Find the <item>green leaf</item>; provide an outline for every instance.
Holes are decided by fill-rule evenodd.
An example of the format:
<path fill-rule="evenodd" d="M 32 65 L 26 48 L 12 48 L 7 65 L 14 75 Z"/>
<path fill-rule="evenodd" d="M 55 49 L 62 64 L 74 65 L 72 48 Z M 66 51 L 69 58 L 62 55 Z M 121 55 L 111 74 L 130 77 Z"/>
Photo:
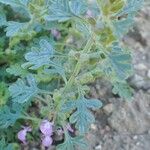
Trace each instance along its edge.
<path fill-rule="evenodd" d="M 32 51 L 27 53 L 25 56 L 25 58 L 28 62 L 22 65 L 23 68 L 29 67 L 29 69 L 35 70 L 45 65 L 49 65 L 53 62 L 49 59 L 52 58 L 53 58 L 54 50 L 50 43 L 47 41 L 43 39 L 40 42 L 40 48 L 32 48 Z"/>
<path fill-rule="evenodd" d="M 127 0 L 126 3 L 125 7 L 118 13 L 114 16 L 118 16 L 117 17 L 117 19 L 112 20 L 112 21 L 114 28 L 114 33 L 119 37 L 117 38 L 122 38 L 122 36 L 128 32 L 129 28 L 133 25 L 134 21 L 134 17 L 138 10 L 141 8 L 144 1 L 145 0 Z M 119 16 L 120 19 L 118 19 Z"/>
<path fill-rule="evenodd" d="M 144 0 L 126 0 L 126 5 L 123 9 L 123 10 L 118 13 L 117 15 L 132 14 L 134 14 L 143 6 Z"/>
<path fill-rule="evenodd" d="M 40 48 L 32 48 L 32 51 L 26 54 L 25 57 L 25 58 L 28 62 L 22 65 L 23 68 L 25 68 L 29 67 L 29 69 L 35 70 L 39 68 L 44 66 L 44 72 L 46 73 L 53 74 L 57 74 L 57 73 L 62 76 L 62 78 L 66 81 L 64 82 L 68 82 L 66 80 L 65 71 L 60 61 L 60 59 L 58 60 L 54 59 L 54 53 L 55 51 L 49 42 L 43 39 L 41 40 L 40 41 Z"/>
<path fill-rule="evenodd" d="M 74 101 L 70 101 L 66 102 L 62 108 L 62 111 L 65 112 L 70 112 L 71 110 L 75 110 L 76 108 L 76 110 L 70 117 L 70 121 L 72 124 L 76 123 L 75 127 L 78 129 L 81 134 L 82 134 L 88 131 L 90 124 L 94 122 L 95 121 L 94 117 L 90 111 L 89 110 L 90 108 L 94 110 L 99 108 L 103 106 L 102 105 L 101 101 L 95 99 L 87 100 L 86 98 L 82 97 L 81 96 L 78 100 Z"/>
<path fill-rule="evenodd" d="M 10 22 L 7 22 L 7 26 L 5 30 L 6 32 L 6 36 L 10 37 L 17 36 L 18 33 L 19 35 L 19 31 L 20 32 L 26 27 L 27 23 L 21 23 L 12 21 L 8 21 Z"/>
<path fill-rule="evenodd" d="M 59 74 L 61 77 L 62 75 L 62 77 L 67 84 L 67 81 L 65 71 L 62 65 L 60 64 L 57 63 L 59 62 L 53 62 L 55 63 L 54 68 L 49 69 L 45 69 L 44 72 L 52 75 L 57 74 Z"/>
<path fill-rule="evenodd" d="M 16 147 L 18 150 L 18 146 L 17 145 L 12 143 L 13 144 L 8 144 L 4 150 L 16 150 Z"/>
<path fill-rule="evenodd" d="M 132 69 L 131 54 L 125 50 L 121 49 L 118 44 L 119 43 L 113 43 L 112 47 L 109 49 L 111 50 L 106 59 L 104 65 L 103 63 L 104 71 L 105 72 L 107 76 L 114 78 L 114 79 L 117 78 L 117 80 L 124 80 L 128 78 L 131 74 L 133 71 Z"/>
<path fill-rule="evenodd" d="M 58 145 L 56 149 L 59 150 L 76 150 L 76 148 L 77 146 L 81 148 L 82 149 L 87 149 L 87 144 L 85 140 L 84 140 L 82 136 L 79 136 L 72 138 L 67 132 L 66 130 L 65 135 L 65 140 L 63 144 Z"/>
<path fill-rule="evenodd" d="M 51 21 L 60 21 L 60 22 L 69 20 L 72 16 L 69 5 L 69 0 L 55 0 L 51 1 L 51 4 L 49 8 L 49 15 L 45 17 L 46 20 Z"/>
<path fill-rule="evenodd" d="M 0 149 L 3 150 L 5 146 L 5 139 L 3 137 L 0 141 Z"/>
<path fill-rule="evenodd" d="M 70 4 L 70 9 L 72 13 L 78 16 L 80 16 L 80 15 L 85 13 L 87 11 L 87 7 L 86 2 L 85 0 L 80 1 L 82 0 L 72 0 Z"/>
<path fill-rule="evenodd" d="M 131 26 L 132 26 L 134 22 L 133 17 L 132 15 L 128 15 L 128 16 L 119 20 L 114 20 L 112 21 L 114 28 L 114 34 L 115 34 L 119 37 L 117 38 L 122 38 L 124 34 L 126 34 Z"/>
<path fill-rule="evenodd" d="M 14 125 L 17 120 L 21 117 L 21 110 L 14 110 L 17 108 L 9 108 L 9 107 L 5 105 L 5 106 L 0 109 L 0 129 L 7 128 L 10 126 Z"/>
<path fill-rule="evenodd" d="M 0 0 L 0 3 L 2 3 L 6 5 L 11 5 L 13 7 L 26 7 L 29 1 L 30 0 Z"/>
<path fill-rule="evenodd" d="M 49 8 L 49 14 L 46 16 L 45 17 L 46 20 L 51 21 L 56 21 L 63 22 L 68 20 L 72 18 L 72 17 L 79 16 L 85 13 L 87 9 L 86 2 L 87 1 L 73 0 L 69 2 L 69 0 L 54 0 L 50 2 L 52 3 L 51 4 Z"/>
<path fill-rule="evenodd" d="M 4 9 L 3 10 L 2 6 L 0 6 L 0 27 L 5 25 L 6 23 L 6 15 Z"/>
<path fill-rule="evenodd" d="M 25 69 L 21 68 L 21 65 L 17 64 L 13 64 L 15 65 L 12 65 L 8 68 L 5 70 L 10 74 L 16 76 L 25 77 L 27 75 L 27 71 Z"/>
<path fill-rule="evenodd" d="M 0 85 L 0 106 L 4 105 L 4 103 L 5 105 L 9 97 L 9 92 L 7 87 L 5 83 L 3 82 L 1 82 Z"/>
<path fill-rule="evenodd" d="M 17 145 L 18 144 L 12 143 L 6 143 L 5 139 L 3 137 L 0 141 L 0 150 L 15 150 L 19 149 Z"/>
<path fill-rule="evenodd" d="M 113 82 L 113 87 L 112 91 L 114 94 L 118 94 L 118 95 L 126 100 L 130 100 L 132 98 L 133 94 L 133 89 L 125 82 L 115 82 L 114 84 Z"/>
<path fill-rule="evenodd" d="M 19 79 L 18 79 L 16 83 L 12 84 L 9 88 L 10 93 L 12 97 L 12 101 L 14 102 L 23 103 L 27 102 L 31 98 L 37 94 L 38 90 L 36 82 L 33 76 L 32 75 L 28 75 L 27 78 L 27 85 L 23 80 Z"/>
<path fill-rule="evenodd" d="M 77 21 L 75 25 L 76 29 L 78 30 L 81 35 L 83 35 L 88 38 L 88 37 L 92 35 L 89 34 L 93 33 L 91 31 L 91 29 L 90 25 L 86 23 L 86 24 L 80 21 Z"/>

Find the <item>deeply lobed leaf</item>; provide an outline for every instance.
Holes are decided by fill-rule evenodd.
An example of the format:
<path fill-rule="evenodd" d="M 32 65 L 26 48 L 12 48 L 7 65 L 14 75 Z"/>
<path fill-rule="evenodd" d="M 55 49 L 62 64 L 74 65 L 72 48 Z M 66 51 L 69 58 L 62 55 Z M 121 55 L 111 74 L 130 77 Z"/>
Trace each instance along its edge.
<path fill-rule="evenodd" d="M 32 51 L 26 54 L 25 57 L 25 58 L 28 62 L 21 66 L 24 67 L 22 68 L 29 67 L 29 69 L 31 69 L 35 70 L 45 65 L 49 65 L 53 62 L 49 59 L 53 57 L 54 51 L 53 46 L 52 48 L 51 44 L 49 44 L 46 40 L 42 39 L 40 42 L 40 48 L 32 48 Z"/>
<path fill-rule="evenodd" d="M 113 82 L 113 87 L 112 92 L 115 94 L 117 94 L 121 97 L 127 100 L 130 100 L 132 97 L 133 93 L 133 89 L 125 82 L 126 83 L 122 82 L 115 82 L 114 84 Z"/>
<path fill-rule="evenodd" d="M 103 106 L 102 105 L 101 101 L 95 99 L 87 100 L 86 98 L 82 97 L 81 96 L 78 100 L 74 101 L 70 101 L 66 102 L 66 104 L 62 107 L 62 111 L 64 112 L 68 112 L 76 109 L 76 110 L 70 117 L 70 122 L 74 124 L 74 123 L 77 125 L 75 125 L 77 129 L 78 129 L 81 134 L 82 134 L 88 131 L 90 124 L 94 122 L 95 121 L 94 117 L 90 111 L 89 110 L 90 108 L 94 110 L 99 108 Z"/>
<path fill-rule="evenodd" d="M 65 134 L 65 139 L 64 143 L 57 146 L 57 150 L 76 150 L 77 145 L 78 146 L 82 149 L 83 149 L 87 148 L 87 144 L 85 140 L 84 140 L 82 136 L 77 136 L 73 138 L 67 133 L 67 130 Z"/>
<path fill-rule="evenodd" d="M 7 24 L 7 26 L 5 30 L 6 30 L 6 36 L 11 37 L 15 36 L 20 32 L 26 27 L 27 23 L 21 23 L 12 21 L 8 21 L 10 22 L 7 22 L 6 26 Z"/>
<path fill-rule="evenodd" d="M 110 53 L 109 53 L 103 66 L 104 66 L 104 71 L 108 77 L 109 76 L 115 78 L 117 80 L 124 80 L 126 79 L 131 75 L 132 71 L 131 54 L 125 50 L 121 49 L 118 45 L 117 43 L 114 43 L 111 48 Z"/>
<path fill-rule="evenodd" d="M 30 0 L 0 0 L 0 4 L 1 3 L 8 5 L 11 5 L 13 7 L 26 7 L 29 1 Z"/>
<path fill-rule="evenodd" d="M 7 127 L 14 125 L 16 121 L 20 118 L 21 114 L 21 110 L 15 110 L 15 108 L 12 108 L 12 109 L 7 106 L 3 106 L 5 107 L 1 108 L 0 113 L 0 127 L 1 129 L 5 128 L 9 128 Z"/>
<path fill-rule="evenodd" d="M 23 80 L 19 79 L 18 79 L 16 83 L 12 84 L 9 88 L 10 93 L 12 97 L 12 101 L 18 103 L 24 103 L 28 101 L 29 100 L 38 93 L 38 90 L 36 82 L 33 76 L 32 75 L 28 75 L 27 78 L 27 85 Z"/>
<path fill-rule="evenodd" d="M 84 13 L 86 12 L 87 8 L 85 4 L 85 1 L 75 0 L 71 0 L 71 2 L 68 1 L 70 0 L 55 0 L 51 1 L 51 4 L 49 8 L 49 15 L 48 15 L 44 18 L 49 21 L 57 21 L 61 22 L 66 21 L 70 19 L 75 16 L 79 16 Z"/>

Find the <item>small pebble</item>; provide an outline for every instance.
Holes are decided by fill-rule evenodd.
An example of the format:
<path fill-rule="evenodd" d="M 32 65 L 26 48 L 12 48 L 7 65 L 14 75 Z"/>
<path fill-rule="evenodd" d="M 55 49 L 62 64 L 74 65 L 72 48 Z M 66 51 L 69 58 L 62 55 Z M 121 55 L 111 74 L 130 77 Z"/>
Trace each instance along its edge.
<path fill-rule="evenodd" d="M 142 86 L 145 84 L 144 79 L 143 77 L 137 74 L 136 73 L 131 81 L 132 84 L 138 88 L 144 87 Z"/>
<path fill-rule="evenodd" d="M 110 131 L 110 127 L 107 125 L 105 128 L 105 129 L 107 132 Z"/>
<path fill-rule="evenodd" d="M 134 140 L 138 140 L 136 139 L 139 137 L 135 136 L 133 138 Z"/>
<path fill-rule="evenodd" d="M 136 145 L 139 146 L 140 144 L 140 142 L 137 142 Z"/>
<path fill-rule="evenodd" d="M 101 128 L 100 133 L 102 136 L 105 132 L 105 130 L 103 129 L 102 130 Z"/>
<path fill-rule="evenodd" d="M 150 69 L 147 74 L 148 78 L 150 78 Z"/>
<path fill-rule="evenodd" d="M 150 134 L 150 130 L 149 129 L 148 134 Z"/>
<path fill-rule="evenodd" d="M 111 103 L 109 104 L 108 104 L 105 106 L 103 108 L 105 114 L 108 115 L 112 113 L 114 109 L 114 105 Z"/>
<path fill-rule="evenodd" d="M 135 69 L 144 70 L 148 69 L 147 68 L 142 62 L 141 64 L 135 65 Z"/>
<path fill-rule="evenodd" d="M 91 129 L 93 130 L 97 130 L 97 126 L 95 124 L 91 124 Z"/>
<path fill-rule="evenodd" d="M 95 147 L 95 150 L 101 150 L 103 148 L 101 147 L 103 146 L 99 145 Z"/>

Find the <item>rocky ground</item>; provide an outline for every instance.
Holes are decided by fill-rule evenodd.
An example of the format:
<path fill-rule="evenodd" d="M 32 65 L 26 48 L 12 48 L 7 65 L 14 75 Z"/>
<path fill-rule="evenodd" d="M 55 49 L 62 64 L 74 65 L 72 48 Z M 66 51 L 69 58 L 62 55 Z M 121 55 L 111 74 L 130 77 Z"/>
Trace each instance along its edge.
<path fill-rule="evenodd" d="M 98 98 L 100 99 L 104 99 L 104 106 L 101 111 L 96 112 L 96 123 L 91 125 L 91 132 L 87 135 L 87 139 L 89 139 L 90 145 L 90 150 L 150 150 L 150 5 L 147 4 L 141 11 L 134 21 L 136 21 L 135 26 L 128 34 L 123 41 L 132 51 L 134 68 L 135 72 L 134 74 L 129 80 L 130 85 L 135 89 L 133 101 L 129 102 L 124 102 L 121 98 L 115 97 L 111 92 L 111 87 L 108 82 L 98 80 L 94 86 L 94 83 L 91 87 L 91 93 L 92 97 Z"/>

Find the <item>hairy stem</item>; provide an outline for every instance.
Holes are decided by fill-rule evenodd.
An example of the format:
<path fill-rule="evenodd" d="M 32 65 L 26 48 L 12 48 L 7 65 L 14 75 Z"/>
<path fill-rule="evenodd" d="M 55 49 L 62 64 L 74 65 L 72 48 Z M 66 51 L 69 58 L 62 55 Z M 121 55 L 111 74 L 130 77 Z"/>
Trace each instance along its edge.
<path fill-rule="evenodd" d="M 64 89 L 64 92 L 68 90 L 72 85 L 75 80 L 76 77 L 80 71 L 82 64 L 82 59 L 79 59 L 76 65 L 72 75 L 71 76 L 66 85 Z M 88 53 L 89 52 L 91 48 L 93 43 L 93 39 L 91 38 L 90 38 L 87 43 L 83 50 L 83 53 Z"/>
<path fill-rule="evenodd" d="M 40 119 L 28 116 L 21 116 L 21 119 L 32 120 L 30 121 L 40 122 L 42 120 Z"/>

